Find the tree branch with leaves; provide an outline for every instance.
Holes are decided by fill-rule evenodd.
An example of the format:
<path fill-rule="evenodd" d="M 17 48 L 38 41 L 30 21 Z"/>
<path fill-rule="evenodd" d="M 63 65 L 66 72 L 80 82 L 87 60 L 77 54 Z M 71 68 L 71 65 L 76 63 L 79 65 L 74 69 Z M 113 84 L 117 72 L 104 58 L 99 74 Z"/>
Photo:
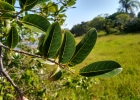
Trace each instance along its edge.
<path fill-rule="evenodd" d="M 55 3 L 49 0 L 20 0 L 16 1 L 16 0 L 9 1 L 10 0 L 0 1 L 0 20 L 1 24 L 0 29 L 1 36 L 0 53 L 0 72 L 15 89 L 19 96 L 18 98 L 24 100 L 26 95 L 22 92 L 25 88 L 19 89 L 22 87 L 17 87 L 16 83 L 21 86 L 20 84 L 28 85 L 34 88 L 39 91 L 33 91 L 32 90 L 32 94 L 35 92 L 37 98 L 28 96 L 29 99 L 42 99 L 44 94 L 46 93 L 46 89 L 43 89 L 43 85 L 41 90 L 41 85 L 37 85 L 40 81 L 44 84 L 43 78 L 38 79 L 38 73 L 45 73 L 46 68 L 42 67 L 44 62 L 48 61 L 54 64 L 54 66 L 57 65 L 51 72 L 48 76 L 48 81 L 56 81 L 60 79 L 63 73 L 63 69 L 73 74 L 88 77 L 111 77 L 116 75 L 122 71 L 120 64 L 114 61 L 110 60 L 95 62 L 81 68 L 78 74 L 70 69 L 78 64 L 82 63 L 89 54 L 93 48 L 96 42 L 97 38 L 97 31 L 93 28 L 89 30 L 81 41 L 76 45 L 75 39 L 71 32 L 64 29 L 62 33 L 61 25 L 62 25 L 64 21 L 62 18 L 66 16 L 62 13 L 69 7 L 73 7 L 75 0 L 61 0 L 62 7 L 61 5 L 60 9 L 56 2 Z M 32 51 L 30 46 L 29 51 L 19 50 L 22 48 L 21 41 L 25 42 L 22 36 L 26 37 L 32 33 L 36 33 L 40 39 L 36 40 L 34 35 L 28 40 L 33 39 L 37 41 L 37 47 Z M 17 12 L 14 5 L 15 1 L 19 3 L 21 11 Z M 24 65 L 24 61 L 28 61 L 28 57 L 32 60 L 27 64 L 32 64 L 27 68 L 23 67 Z M 40 13 L 30 13 L 31 9 L 36 9 L 40 9 Z M 11 26 L 7 28 L 5 21 L 9 21 L 8 26 Z M 50 16 L 56 20 L 49 21 Z M 13 75 L 9 75 L 10 71 L 13 67 L 12 73 Z M 4 51 L 4 59 L 2 56 L 2 51 Z M 46 8 L 51 6 L 51 10 Z M 36 61 L 36 58 L 38 62 L 32 63 L 32 62 Z M 39 72 L 39 70 L 43 70 L 43 72 Z M 13 95 L 12 99 L 16 99 L 13 97 L 16 95 Z M 14 74 L 21 72 L 17 75 Z M 12 90 L 9 92 L 13 93 Z M 39 60 L 43 60 L 43 62 Z M 47 64 L 49 63 L 44 63 Z"/>

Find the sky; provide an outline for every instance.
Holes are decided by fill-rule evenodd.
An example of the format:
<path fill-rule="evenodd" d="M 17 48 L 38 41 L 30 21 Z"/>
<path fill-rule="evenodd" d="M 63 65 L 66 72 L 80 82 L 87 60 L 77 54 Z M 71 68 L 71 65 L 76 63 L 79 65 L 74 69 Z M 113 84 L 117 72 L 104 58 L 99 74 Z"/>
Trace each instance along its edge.
<path fill-rule="evenodd" d="M 116 12 L 117 12 L 117 8 L 119 8 L 119 0 L 77 0 L 76 4 L 74 6 L 77 8 L 72 8 L 67 11 L 66 12 L 67 17 L 65 23 L 66 24 L 62 26 L 65 28 L 71 29 L 74 25 L 75 25 L 82 22 L 82 21 L 86 22 L 84 21 L 89 21 L 93 19 L 95 17 L 101 14 L 105 14 L 108 13 L 110 15 Z"/>

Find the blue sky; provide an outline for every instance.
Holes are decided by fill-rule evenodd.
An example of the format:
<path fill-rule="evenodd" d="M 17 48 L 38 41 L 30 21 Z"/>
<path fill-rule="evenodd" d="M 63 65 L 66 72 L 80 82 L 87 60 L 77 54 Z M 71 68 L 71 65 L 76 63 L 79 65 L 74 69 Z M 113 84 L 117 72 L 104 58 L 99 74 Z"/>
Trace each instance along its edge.
<path fill-rule="evenodd" d="M 70 9 L 67 11 L 66 12 L 67 17 L 66 22 L 65 21 L 66 26 L 64 25 L 63 27 L 71 29 L 73 25 L 74 26 L 76 24 L 81 23 L 83 21 L 89 21 L 91 20 L 98 15 L 108 13 L 109 15 L 112 14 L 117 11 L 117 9 L 119 6 L 119 0 L 77 0 L 76 4 L 75 5 L 76 8 L 72 9 Z"/>

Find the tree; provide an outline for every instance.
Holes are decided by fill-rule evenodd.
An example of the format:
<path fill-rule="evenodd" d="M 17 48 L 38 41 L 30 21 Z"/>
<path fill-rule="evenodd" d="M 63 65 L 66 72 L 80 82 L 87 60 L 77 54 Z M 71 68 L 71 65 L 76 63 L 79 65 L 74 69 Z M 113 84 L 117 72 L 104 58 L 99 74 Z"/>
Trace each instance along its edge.
<path fill-rule="evenodd" d="M 113 27 L 115 27 L 115 23 L 114 20 L 112 20 L 108 18 L 105 20 L 104 28 L 104 32 L 105 30 L 106 34 L 109 34 L 118 32 L 118 30 Z"/>
<path fill-rule="evenodd" d="M 103 30 L 103 29 L 105 22 L 105 18 L 100 16 L 95 17 L 93 20 L 92 19 L 89 23 L 89 26 L 93 28 L 96 28 L 98 30 Z"/>
<path fill-rule="evenodd" d="M 127 23 L 130 21 L 130 16 L 127 14 L 120 14 L 116 16 L 117 21 L 119 29 L 122 31 Z"/>
<path fill-rule="evenodd" d="M 130 32 L 137 33 L 135 32 L 140 32 L 140 19 L 138 18 L 134 18 L 134 19 L 130 21 L 124 26 L 124 30 L 125 32 L 129 32 L 130 34 Z"/>
<path fill-rule="evenodd" d="M 134 8 L 138 9 L 140 6 L 140 2 L 137 0 L 119 0 L 120 8 L 117 10 L 123 12 L 130 13 L 134 14 Z"/>
<path fill-rule="evenodd" d="M 86 33 L 90 28 L 88 25 L 88 22 L 81 22 L 81 24 L 74 25 L 70 31 L 76 36 L 80 36 Z"/>
<path fill-rule="evenodd" d="M 107 19 L 110 19 L 114 21 L 116 20 L 116 16 L 120 14 L 128 14 L 124 12 L 116 12 L 112 14 L 107 17 Z"/>
<path fill-rule="evenodd" d="M 53 85 L 53 86 L 57 86 L 52 84 L 46 88 L 46 85 L 50 82 L 59 80 L 63 74 L 63 70 L 75 74 L 70 68 L 84 61 L 85 59 L 93 48 L 96 42 L 97 36 L 96 29 L 93 28 L 88 31 L 83 39 L 76 45 L 75 40 L 71 32 L 67 31 L 62 31 L 61 26 L 64 22 L 65 16 L 64 12 L 66 11 L 68 7 L 73 7 L 75 0 L 58 0 L 58 2 L 52 2 L 52 0 L 8 0 L 2 1 L 0 1 L 0 71 L 1 79 L 0 90 L 1 94 L 0 98 L 4 100 L 26 100 L 27 97 L 30 100 L 43 100 L 47 99 L 48 92 L 48 88 Z M 102 61 L 94 62 L 80 69 L 80 70 L 77 74 L 82 76 L 89 77 L 110 77 L 116 75 L 121 72 L 122 69 L 119 63 L 111 60 Z M 25 42 L 27 41 L 30 43 L 37 43 L 37 47 L 31 48 L 31 45 L 26 45 Z M 15 2 L 19 3 L 20 7 L 15 7 Z M 20 11 L 16 11 L 16 8 L 20 8 Z M 49 67 L 49 65 L 53 65 L 53 67 Z"/>
<path fill-rule="evenodd" d="M 140 13 L 139 11 L 137 17 L 140 18 Z"/>

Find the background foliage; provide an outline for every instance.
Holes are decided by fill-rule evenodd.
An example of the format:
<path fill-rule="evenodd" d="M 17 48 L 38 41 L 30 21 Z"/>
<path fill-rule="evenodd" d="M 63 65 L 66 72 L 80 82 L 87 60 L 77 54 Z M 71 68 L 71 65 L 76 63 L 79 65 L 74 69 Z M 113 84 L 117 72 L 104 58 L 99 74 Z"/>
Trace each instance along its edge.
<path fill-rule="evenodd" d="M 137 15 L 135 12 L 136 10 L 138 11 L 140 7 L 140 2 L 137 0 L 119 0 L 120 7 L 119 7 L 117 12 L 115 12 L 112 14 L 111 15 L 107 14 L 103 14 L 99 15 L 96 17 L 95 17 L 91 20 L 83 23 L 82 21 L 80 24 L 74 25 L 70 31 L 77 36 L 83 35 L 83 32 L 88 30 L 88 29 L 92 28 L 96 28 L 98 32 L 99 31 L 103 31 L 107 34 L 118 33 L 127 33 L 131 32 L 135 33 L 136 32 L 140 32 L 140 27 L 138 23 L 139 23 L 139 18 L 140 14 L 139 11 Z M 82 32 L 78 29 L 82 29 L 81 28 L 83 29 Z M 81 27 L 83 27 L 84 25 L 84 28 Z"/>

